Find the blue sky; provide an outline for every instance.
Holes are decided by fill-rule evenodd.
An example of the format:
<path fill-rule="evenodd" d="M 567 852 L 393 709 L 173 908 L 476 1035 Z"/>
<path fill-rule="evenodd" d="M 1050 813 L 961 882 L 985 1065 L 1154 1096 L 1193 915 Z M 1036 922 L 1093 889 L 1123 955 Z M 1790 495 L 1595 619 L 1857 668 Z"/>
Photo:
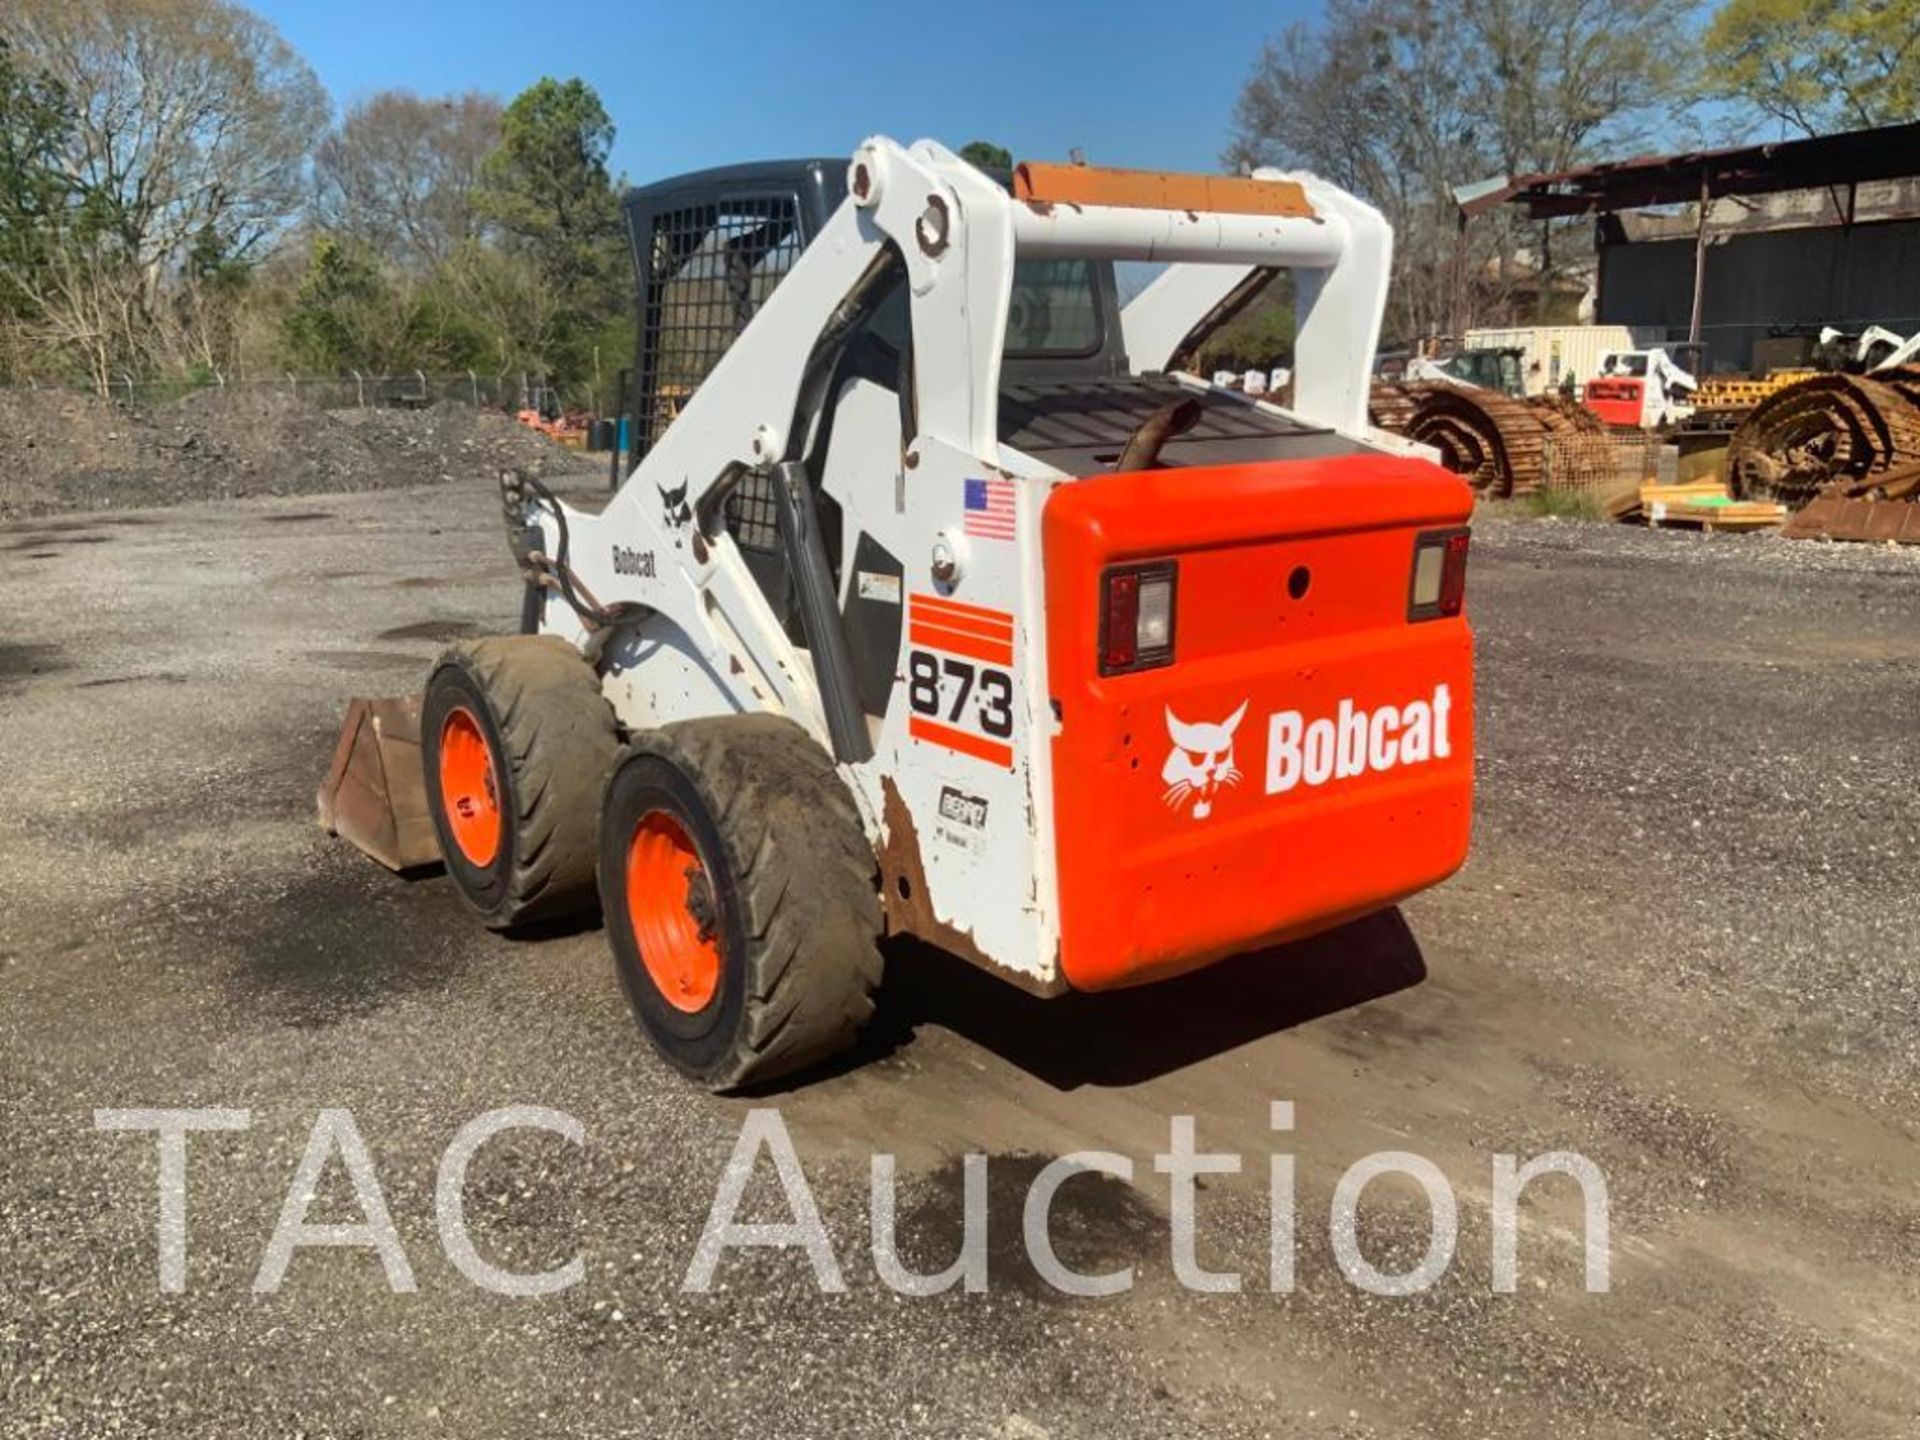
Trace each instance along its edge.
<path fill-rule="evenodd" d="M 1168 169 L 1214 169 L 1227 140 L 1234 100 L 1265 37 L 1320 7 L 1306 0 L 1208 0 L 1185 6 L 1143 0 L 940 3 L 936 0 L 823 0 L 784 4 L 769 0 L 540 4 L 524 0 L 467 0 L 459 5 L 400 0 L 253 0 L 314 67 L 340 109 L 375 90 L 403 86 L 427 95 L 478 88 L 509 98 L 542 75 L 580 76 L 596 87 L 619 130 L 613 165 L 636 183 L 707 165 L 775 156 L 848 154 L 863 135 L 877 131 L 905 141 L 928 135 L 956 147 L 974 138 L 997 140 L 1020 157 L 1062 159 L 1077 145 L 1096 163 Z"/>

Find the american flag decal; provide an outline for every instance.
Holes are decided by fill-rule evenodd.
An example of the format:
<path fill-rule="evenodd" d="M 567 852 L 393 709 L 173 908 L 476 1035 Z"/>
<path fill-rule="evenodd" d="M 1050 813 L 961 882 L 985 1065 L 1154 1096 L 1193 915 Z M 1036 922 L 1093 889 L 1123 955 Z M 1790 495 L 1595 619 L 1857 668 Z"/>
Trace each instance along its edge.
<path fill-rule="evenodd" d="M 964 480 L 964 534 L 985 538 L 1008 540 L 1015 538 L 1015 498 L 1013 481 L 1001 478 L 969 478 Z"/>

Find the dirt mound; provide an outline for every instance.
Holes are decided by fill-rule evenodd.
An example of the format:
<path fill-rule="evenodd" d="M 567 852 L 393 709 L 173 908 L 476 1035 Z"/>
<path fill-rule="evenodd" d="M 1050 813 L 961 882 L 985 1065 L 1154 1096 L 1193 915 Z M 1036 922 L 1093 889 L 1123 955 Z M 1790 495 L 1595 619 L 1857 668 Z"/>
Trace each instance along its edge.
<path fill-rule="evenodd" d="M 442 401 L 425 410 L 362 409 L 334 412 L 341 423 L 356 429 L 366 441 L 400 454 L 428 454 L 441 456 L 450 462 L 465 461 L 544 468 L 604 469 L 605 457 L 593 460 L 565 448 L 501 412 L 477 409 L 456 402 Z"/>
<path fill-rule="evenodd" d="M 89 394 L 52 390 L 0 389 L 0 514 L 56 507 L 60 483 L 92 471 L 110 471 L 133 465 L 138 455 L 132 418 L 109 403 Z"/>
<path fill-rule="evenodd" d="M 603 460 L 571 452 L 503 415 L 447 403 L 416 411 L 396 409 L 323 410 L 287 392 L 237 389 L 197 391 L 176 402 L 135 411 L 73 391 L 0 391 L 0 517 L 62 510 L 159 506 L 213 498 L 346 492 L 455 481 L 492 482 L 500 469 L 519 467 L 554 476 L 601 474 Z"/>

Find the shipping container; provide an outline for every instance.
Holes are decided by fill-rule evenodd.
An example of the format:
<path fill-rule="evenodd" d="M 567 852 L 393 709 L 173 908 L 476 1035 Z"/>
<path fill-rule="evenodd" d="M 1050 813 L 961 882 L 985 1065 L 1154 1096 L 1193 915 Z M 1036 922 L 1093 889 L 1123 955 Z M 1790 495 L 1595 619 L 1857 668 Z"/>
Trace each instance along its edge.
<path fill-rule="evenodd" d="M 1567 325 L 1473 329 L 1467 332 L 1464 345 L 1469 349 L 1521 349 L 1521 372 L 1526 395 L 1537 395 L 1561 388 L 1569 375 L 1576 389 L 1598 373 L 1601 358 L 1605 353 L 1648 348 L 1666 344 L 1665 329 L 1639 329 L 1616 325 Z"/>

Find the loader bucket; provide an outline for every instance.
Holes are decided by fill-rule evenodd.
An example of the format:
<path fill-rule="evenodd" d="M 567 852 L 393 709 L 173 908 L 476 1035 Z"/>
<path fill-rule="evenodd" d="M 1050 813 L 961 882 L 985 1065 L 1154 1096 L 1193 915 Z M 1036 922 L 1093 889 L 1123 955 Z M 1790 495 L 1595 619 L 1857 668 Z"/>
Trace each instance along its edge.
<path fill-rule="evenodd" d="M 420 726 L 423 696 L 352 698 L 327 774 L 318 792 L 319 819 L 324 829 L 347 840 L 396 872 L 439 862 L 442 856 L 427 803 L 422 767 Z"/>

